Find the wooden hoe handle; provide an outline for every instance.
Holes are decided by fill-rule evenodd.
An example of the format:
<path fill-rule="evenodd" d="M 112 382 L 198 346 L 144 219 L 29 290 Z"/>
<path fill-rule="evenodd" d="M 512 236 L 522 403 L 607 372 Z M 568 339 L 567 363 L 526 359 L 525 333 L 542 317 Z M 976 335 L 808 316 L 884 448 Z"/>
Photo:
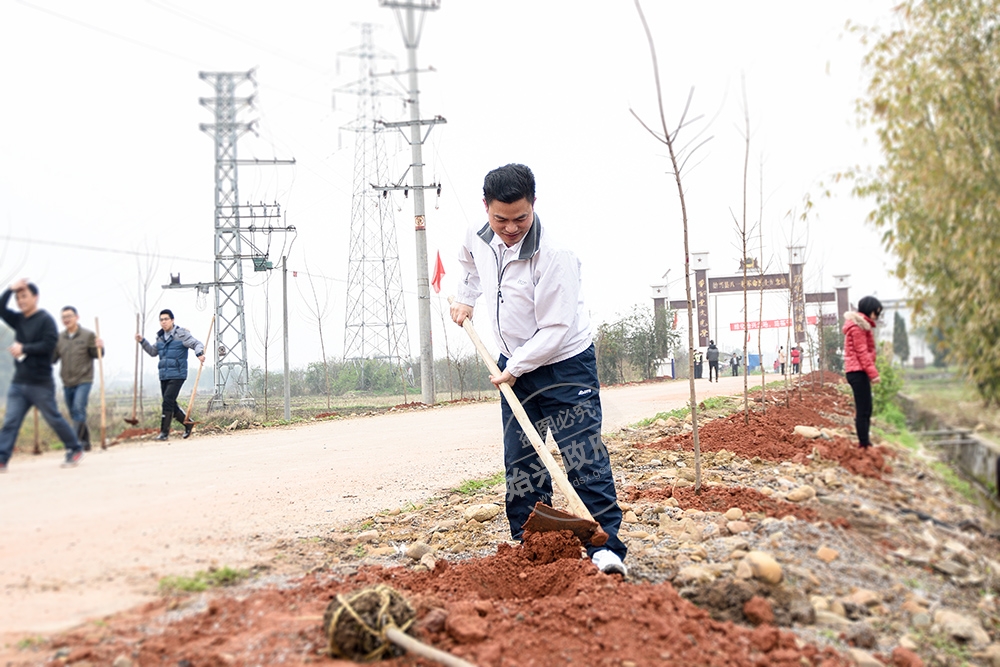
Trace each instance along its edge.
<path fill-rule="evenodd" d="M 544 465 L 555 485 L 565 496 L 571 513 L 586 520 L 596 522 L 563 471 L 550 452 L 509 384 L 505 382 L 499 385 L 500 390 L 506 399 L 523 430 Z M 463 323 L 463 327 L 479 352 L 491 374 L 498 376 L 501 371 L 478 335 L 471 320 L 467 317 Z"/>

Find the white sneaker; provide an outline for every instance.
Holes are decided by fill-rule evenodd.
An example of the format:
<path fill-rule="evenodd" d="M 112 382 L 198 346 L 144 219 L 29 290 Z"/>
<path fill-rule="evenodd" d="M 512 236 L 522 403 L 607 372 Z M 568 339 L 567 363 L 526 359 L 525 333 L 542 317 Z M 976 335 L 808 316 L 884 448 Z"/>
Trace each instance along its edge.
<path fill-rule="evenodd" d="M 627 569 L 622 560 L 613 552 L 608 549 L 601 549 L 593 554 L 591 559 L 600 571 L 609 574 L 620 574 L 623 578 L 627 576 Z"/>

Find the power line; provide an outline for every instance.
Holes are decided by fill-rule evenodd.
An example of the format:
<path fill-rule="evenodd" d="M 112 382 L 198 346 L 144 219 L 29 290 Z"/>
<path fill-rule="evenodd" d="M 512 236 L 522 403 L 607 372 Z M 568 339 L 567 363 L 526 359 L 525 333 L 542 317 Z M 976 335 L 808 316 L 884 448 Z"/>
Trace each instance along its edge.
<path fill-rule="evenodd" d="M 142 257 L 146 258 L 169 259 L 180 261 L 200 263 L 211 263 L 211 261 L 171 255 L 162 255 L 154 253 L 136 251 L 92 246 L 74 243 L 27 238 L 23 237 L 5 236 L 4 240 L 8 242 L 20 242 L 29 245 L 35 244 L 105 253 L 127 255 Z"/>

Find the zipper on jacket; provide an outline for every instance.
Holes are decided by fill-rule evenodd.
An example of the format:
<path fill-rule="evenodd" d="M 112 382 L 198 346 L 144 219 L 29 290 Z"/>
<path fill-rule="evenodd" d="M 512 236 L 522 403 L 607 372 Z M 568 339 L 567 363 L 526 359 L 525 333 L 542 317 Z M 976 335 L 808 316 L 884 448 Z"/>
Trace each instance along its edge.
<path fill-rule="evenodd" d="M 507 357 L 510 358 L 510 352 L 509 347 L 503 337 L 500 322 L 500 306 L 503 302 L 503 299 L 501 286 L 503 273 L 506 269 L 506 265 L 502 265 L 502 257 L 490 246 L 497 260 L 498 270 L 497 305 L 496 310 L 497 331 Z"/>

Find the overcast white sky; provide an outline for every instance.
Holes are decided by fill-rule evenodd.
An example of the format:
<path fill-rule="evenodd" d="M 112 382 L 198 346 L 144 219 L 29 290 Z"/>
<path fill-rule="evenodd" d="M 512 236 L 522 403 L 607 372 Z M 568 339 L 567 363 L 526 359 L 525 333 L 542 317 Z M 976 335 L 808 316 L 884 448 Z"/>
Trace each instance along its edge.
<path fill-rule="evenodd" d="M 303 2 L 136 0 L 8 0 L 0 4 L 0 279 L 28 276 L 42 288 L 42 306 L 55 313 L 65 304 L 76 304 L 87 327 L 98 315 L 109 349 L 108 372 L 130 382 L 137 252 L 159 253 L 158 285 L 178 271 L 184 283 L 212 280 L 214 160 L 212 139 L 197 129 L 213 117 L 197 100 L 214 94 L 197 72 L 257 70 L 260 137 L 240 140 L 239 157 L 296 158 L 297 166 L 241 170 L 240 199 L 280 203 L 298 232 L 289 267 L 326 276 L 316 285 L 332 304 L 324 328 L 328 353 L 342 355 L 353 166 L 353 135 L 338 129 L 352 122 L 355 100 L 331 91 L 357 78 L 357 61 L 337 56 L 360 43 L 359 22 L 376 23 L 376 45 L 399 55 L 397 69 L 405 68 L 405 54 L 394 13 L 374 0 Z M 595 323 L 650 301 L 650 287 L 670 268 L 671 298 L 683 297 L 683 250 L 679 208 L 664 149 L 631 116 L 630 109 L 656 124 L 655 92 L 648 49 L 634 5 L 629 0 L 444 0 L 425 20 L 418 65 L 438 70 L 421 77 L 421 115 L 443 115 L 449 122 L 432 130 L 425 152 L 426 176 L 444 184 L 441 198 L 428 197 L 428 248 L 432 260 L 439 249 L 447 271 L 435 318 L 458 273 L 455 257 L 465 226 L 483 223 L 481 179 L 489 169 L 515 160 L 532 166 L 538 182 L 537 211 L 548 226 L 570 241 L 584 262 L 585 290 Z M 810 192 L 816 204 L 807 224 L 796 223 L 794 242 L 807 246 L 806 291 L 831 290 L 834 275 L 851 274 L 852 301 L 869 292 L 887 298 L 902 297 L 876 232 L 864 222 L 869 204 L 853 200 L 844 184 L 824 198 L 822 185 L 839 169 L 878 162 L 879 153 L 857 126 L 853 105 L 863 91 L 862 48 L 844 29 L 846 21 L 889 26 L 892 1 L 685 3 L 647 0 L 644 7 L 656 40 L 669 122 L 675 122 L 693 86 L 692 116 L 704 116 L 686 136 L 705 130 L 711 141 L 698 151 L 685 181 L 693 252 L 709 251 L 712 276 L 733 275 L 740 259 L 731 211 L 741 215 L 743 158 L 741 76 L 745 74 L 752 128 L 748 215 L 757 222 L 763 189 L 763 263 L 784 271 L 792 232 L 790 215 Z M 304 300 L 309 288 L 301 273 L 290 287 L 292 363 L 299 366 L 320 357 L 318 339 Z M 418 348 L 411 200 L 398 199 L 397 223 L 413 355 Z M 246 266 L 246 303 L 251 365 L 261 364 L 265 277 Z M 212 312 L 196 310 L 195 293 L 170 291 L 156 305 L 173 309 L 179 323 L 203 338 Z M 742 319 L 740 296 L 719 300 L 719 342 L 726 351 L 741 343 L 728 324 Z M 786 299 L 775 294 L 765 300 L 763 319 L 785 317 Z M 410 163 L 408 147 L 391 138 L 395 177 Z M 272 318 L 280 317 L 280 272 L 271 276 Z M 383 105 L 389 120 L 400 119 L 402 101 Z M 445 354 L 440 319 L 434 332 L 436 354 Z M 453 325 L 447 333 L 452 347 L 466 341 Z M 283 240 L 276 237 L 271 247 L 276 265 Z M 272 358 L 280 360 L 280 336 Z"/>

